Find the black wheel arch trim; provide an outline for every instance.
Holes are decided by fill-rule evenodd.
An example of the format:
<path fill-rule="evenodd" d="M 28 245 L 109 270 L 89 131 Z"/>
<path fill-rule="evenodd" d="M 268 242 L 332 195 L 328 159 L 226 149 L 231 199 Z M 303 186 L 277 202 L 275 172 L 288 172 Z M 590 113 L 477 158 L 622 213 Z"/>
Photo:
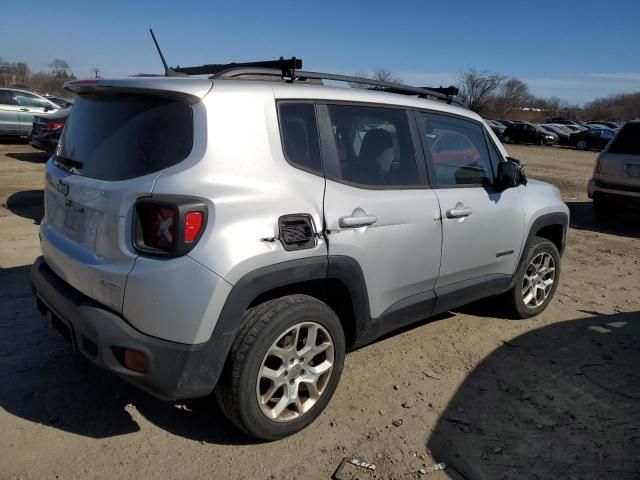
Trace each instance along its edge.
<path fill-rule="evenodd" d="M 535 219 L 528 231 L 526 240 L 522 249 L 515 274 L 514 273 L 511 287 L 514 282 L 524 265 L 528 252 L 537 234 L 542 228 L 555 225 L 561 225 L 562 229 L 562 239 L 559 251 L 561 257 L 565 249 L 569 223 L 569 215 L 563 212 L 553 212 L 551 213 L 544 214 Z"/>

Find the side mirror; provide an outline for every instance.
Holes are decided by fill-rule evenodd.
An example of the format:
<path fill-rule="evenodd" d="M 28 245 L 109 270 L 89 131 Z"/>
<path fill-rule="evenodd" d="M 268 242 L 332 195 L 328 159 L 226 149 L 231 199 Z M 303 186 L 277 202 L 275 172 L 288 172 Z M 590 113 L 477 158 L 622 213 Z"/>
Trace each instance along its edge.
<path fill-rule="evenodd" d="M 52 105 L 48 105 L 48 104 L 44 106 L 44 111 L 47 112 L 55 109 L 54 108 Z"/>
<path fill-rule="evenodd" d="M 520 185 L 526 185 L 527 181 L 523 168 L 519 160 L 513 158 L 507 157 L 507 160 L 499 163 L 498 166 L 497 175 L 495 185 L 498 190 L 502 191 L 510 188 L 514 188 Z"/>

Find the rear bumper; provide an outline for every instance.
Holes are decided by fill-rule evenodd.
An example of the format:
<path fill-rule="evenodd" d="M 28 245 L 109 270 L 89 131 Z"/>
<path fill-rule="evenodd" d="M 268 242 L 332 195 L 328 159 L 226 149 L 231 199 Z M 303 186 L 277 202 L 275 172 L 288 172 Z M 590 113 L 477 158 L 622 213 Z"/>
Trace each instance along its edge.
<path fill-rule="evenodd" d="M 115 373 L 127 381 L 159 398 L 167 400 L 205 396 L 213 391 L 223 364 L 217 356 L 212 342 L 194 345 L 187 345 L 159 339 L 144 334 L 131 327 L 122 317 L 74 289 L 52 271 L 42 257 L 38 257 L 31 269 L 31 282 L 41 313 L 45 314 L 54 328 L 70 341 L 74 349 L 99 366 Z M 148 371 L 143 374 L 132 371 L 124 367 L 119 349 L 129 348 L 144 353 L 148 361 Z"/>
<path fill-rule="evenodd" d="M 31 137 L 29 144 L 33 147 L 40 150 L 50 153 L 54 153 L 57 146 L 58 140 L 48 140 L 44 139 L 42 140 Z"/>
<path fill-rule="evenodd" d="M 593 198 L 596 195 L 603 195 L 615 197 L 627 198 L 633 202 L 640 202 L 640 189 L 631 187 L 611 185 L 609 184 L 604 184 L 593 178 L 591 178 L 588 184 L 587 191 L 589 198 Z"/>

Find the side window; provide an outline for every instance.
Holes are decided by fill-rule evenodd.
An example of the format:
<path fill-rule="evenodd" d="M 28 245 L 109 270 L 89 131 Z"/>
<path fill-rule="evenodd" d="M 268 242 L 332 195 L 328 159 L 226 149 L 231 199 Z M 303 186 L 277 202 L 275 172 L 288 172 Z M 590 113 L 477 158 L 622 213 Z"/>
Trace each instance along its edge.
<path fill-rule="evenodd" d="M 279 116 L 283 148 L 286 159 L 295 166 L 318 173 L 322 172 L 318 134 L 314 105 L 310 103 L 287 103 L 279 103 Z"/>
<path fill-rule="evenodd" d="M 12 91 L 8 90 L 0 90 L 0 105 L 18 105 L 15 101 L 14 95 Z"/>
<path fill-rule="evenodd" d="M 406 111 L 399 109 L 343 105 L 328 105 L 330 121 L 335 140 L 339 166 L 338 179 L 366 186 L 383 186 L 394 187 L 413 186 L 419 184 L 414 147 Z"/>
<path fill-rule="evenodd" d="M 16 98 L 18 105 L 26 107 L 37 108 L 44 108 L 51 105 L 48 102 L 34 95 L 23 92 L 16 92 Z"/>
<path fill-rule="evenodd" d="M 424 142 L 432 161 L 436 178 L 434 182 L 441 186 L 466 185 L 484 185 L 493 183 L 494 178 L 492 164 L 482 126 L 477 123 L 459 118 L 438 114 L 422 112 L 417 112 L 418 120 L 421 124 L 425 135 Z"/>

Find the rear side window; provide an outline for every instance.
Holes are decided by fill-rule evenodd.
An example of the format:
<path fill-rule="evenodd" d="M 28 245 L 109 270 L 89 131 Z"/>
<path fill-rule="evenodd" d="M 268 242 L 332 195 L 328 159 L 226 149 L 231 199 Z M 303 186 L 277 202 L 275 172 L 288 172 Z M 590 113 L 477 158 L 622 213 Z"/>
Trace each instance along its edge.
<path fill-rule="evenodd" d="M 425 147 L 430 155 L 436 178 L 436 183 L 441 186 L 468 185 L 485 185 L 493 183 L 493 170 L 483 129 L 480 124 L 459 118 L 444 115 L 422 112 L 417 112 L 418 120 L 422 125 Z"/>
<path fill-rule="evenodd" d="M 279 104 L 279 116 L 283 148 L 286 159 L 294 166 L 317 173 L 322 173 L 318 133 L 314 105 L 310 103 L 287 103 Z"/>
<path fill-rule="evenodd" d="M 192 107 L 185 101 L 152 95 L 136 94 L 111 94 L 107 95 L 83 95 L 77 97 L 62 135 L 58 154 L 61 162 L 74 165 L 74 173 L 102 180 L 115 181 L 135 178 L 173 166 L 185 159 L 192 149 L 193 137 Z"/>
<path fill-rule="evenodd" d="M 623 126 L 620 132 L 611 145 L 608 151 L 611 153 L 633 155 L 640 155 L 640 123 L 630 123 Z"/>
<path fill-rule="evenodd" d="M 328 105 L 331 126 L 336 144 L 339 165 L 338 180 L 368 186 L 382 186 L 393 187 L 414 186 L 419 184 L 415 155 L 406 111 L 397 109 L 343 105 Z"/>

